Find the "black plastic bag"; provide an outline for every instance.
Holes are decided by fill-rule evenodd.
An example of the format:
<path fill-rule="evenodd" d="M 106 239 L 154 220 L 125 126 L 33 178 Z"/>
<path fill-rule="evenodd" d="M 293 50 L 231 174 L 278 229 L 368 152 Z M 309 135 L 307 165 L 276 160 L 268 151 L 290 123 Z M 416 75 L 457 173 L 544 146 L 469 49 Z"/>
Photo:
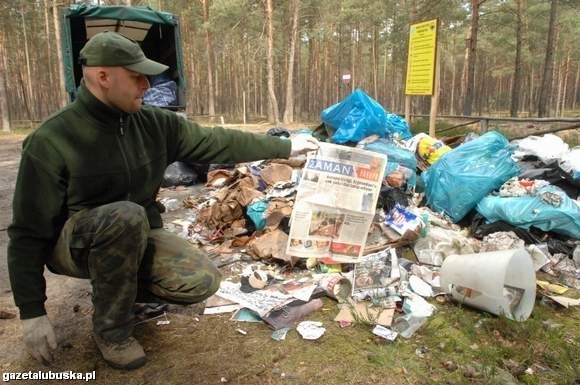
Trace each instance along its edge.
<path fill-rule="evenodd" d="M 193 184 L 198 183 L 199 176 L 195 169 L 191 165 L 181 162 L 174 162 L 167 167 L 165 171 L 161 187 L 167 187 L 183 185 L 184 186 L 188 186 Z"/>

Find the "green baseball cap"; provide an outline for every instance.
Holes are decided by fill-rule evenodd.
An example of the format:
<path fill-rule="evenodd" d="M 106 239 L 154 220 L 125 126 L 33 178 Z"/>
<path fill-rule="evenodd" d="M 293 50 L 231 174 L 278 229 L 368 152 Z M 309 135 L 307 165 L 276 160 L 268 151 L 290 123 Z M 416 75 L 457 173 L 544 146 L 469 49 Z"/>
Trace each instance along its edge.
<path fill-rule="evenodd" d="M 85 45 L 80 52 L 81 64 L 88 67 L 95 66 L 111 67 L 114 66 L 121 66 L 135 72 L 147 75 L 156 75 L 161 73 L 170 68 L 163 64 L 151 60 L 146 57 L 138 43 L 118 33 L 110 31 L 106 31 L 94 35 Z"/>

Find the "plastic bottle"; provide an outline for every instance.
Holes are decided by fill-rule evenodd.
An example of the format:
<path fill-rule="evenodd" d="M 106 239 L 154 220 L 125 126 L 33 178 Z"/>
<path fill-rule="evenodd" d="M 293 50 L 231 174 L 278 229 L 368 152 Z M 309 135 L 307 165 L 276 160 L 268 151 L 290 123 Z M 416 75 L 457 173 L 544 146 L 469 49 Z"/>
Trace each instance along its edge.
<path fill-rule="evenodd" d="M 420 328 L 426 323 L 427 317 L 417 317 L 412 314 L 408 314 L 403 316 L 399 317 L 395 320 L 392 328 L 400 335 L 405 338 L 409 338 Z"/>

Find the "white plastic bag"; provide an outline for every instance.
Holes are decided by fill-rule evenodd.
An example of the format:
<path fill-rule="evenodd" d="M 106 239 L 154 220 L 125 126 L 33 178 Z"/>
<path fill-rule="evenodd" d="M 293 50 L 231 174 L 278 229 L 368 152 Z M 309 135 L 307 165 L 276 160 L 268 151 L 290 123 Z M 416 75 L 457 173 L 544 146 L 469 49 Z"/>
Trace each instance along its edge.
<path fill-rule="evenodd" d="M 542 162 L 547 163 L 553 160 L 559 160 L 569 152 L 569 146 L 558 136 L 551 134 L 547 134 L 542 137 L 536 136 L 532 136 L 519 140 L 514 140 L 512 143 L 517 145 L 518 149 L 515 151 L 514 156 L 516 159 L 520 159 L 527 155 L 533 155 L 538 157 Z"/>

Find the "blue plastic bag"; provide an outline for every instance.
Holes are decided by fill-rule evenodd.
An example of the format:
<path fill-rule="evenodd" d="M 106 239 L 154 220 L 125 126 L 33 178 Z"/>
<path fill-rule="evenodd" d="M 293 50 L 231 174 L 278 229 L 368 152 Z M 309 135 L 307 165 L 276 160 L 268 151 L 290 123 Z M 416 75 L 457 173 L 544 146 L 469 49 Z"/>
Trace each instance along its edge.
<path fill-rule="evenodd" d="M 389 142 L 383 138 L 367 144 L 366 143 L 363 149 L 387 155 L 387 164 L 384 176 L 386 178 L 390 174 L 397 171 L 401 172 L 405 179 L 407 190 L 413 190 L 416 185 L 416 176 L 417 160 L 414 153 Z"/>
<path fill-rule="evenodd" d="M 519 166 L 511 159 L 512 151 L 506 138 L 498 132 L 491 131 L 444 154 L 427 171 L 422 174 L 428 206 L 438 212 L 443 212 L 457 222 L 463 218 L 482 199 L 492 191 L 499 188 L 508 179 L 519 174 Z"/>
<path fill-rule="evenodd" d="M 251 204 L 247 208 L 247 214 L 250 218 L 254 224 L 256 230 L 263 230 L 266 224 L 265 213 L 268 207 L 268 200 L 262 200 Z"/>
<path fill-rule="evenodd" d="M 393 113 L 387 113 L 387 123 L 386 128 L 388 133 L 388 137 L 393 138 L 398 136 L 398 139 L 407 140 L 413 136 L 409 129 L 407 121 L 398 115 Z"/>
<path fill-rule="evenodd" d="M 335 143 L 357 142 L 368 136 L 376 134 L 383 138 L 387 136 L 387 114 L 384 108 L 377 102 L 366 94 L 363 90 L 358 89 L 342 101 L 327 108 L 321 112 L 321 120 L 328 126 L 335 131 L 330 140 Z"/>
<path fill-rule="evenodd" d="M 580 239 L 580 207 L 561 189 L 552 185 L 548 185 L 539 189 L 535 196 L 504 197 L 488 195 L 477 204 L 477 211 L 491 223 L 501 220 L 518 227 L 528 229 L 533 226 L 544 231 L 552 231 Z M 561 203 L 556 205 L 550 204 L 542 198 L 546 192 L 560 196 Z"/>

